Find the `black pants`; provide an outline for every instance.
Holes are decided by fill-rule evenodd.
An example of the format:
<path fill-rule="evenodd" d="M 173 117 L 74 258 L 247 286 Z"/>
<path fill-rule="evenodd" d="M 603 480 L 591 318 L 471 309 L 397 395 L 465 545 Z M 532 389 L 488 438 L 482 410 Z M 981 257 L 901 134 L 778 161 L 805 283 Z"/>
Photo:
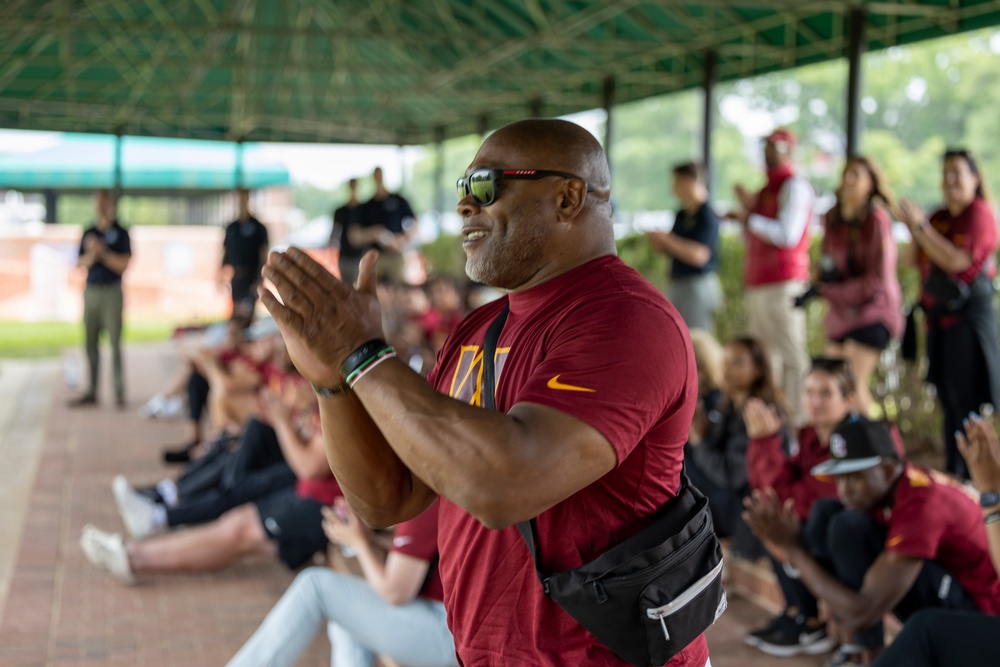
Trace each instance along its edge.
<path fill-rule="evenodd" d="M 256 420 L 250 420 L 246 426 L 239 447 L 229 456 L 221 455 L 217 460 L 224 462 L 220 468 L 213 467 L 213 472 L 217 472 L 217 484 L 193 494 L 180 495 L 180 504 L 167 510 L 167 521 L 169 526 L 173 526 L 202 523 L 216 519 L 228 510 L 281 489 L 294 486 L 296 477 L 285 461 L 273 428 Z"/>
<path fill-rule="evenodd" d="M 786 602 L 786 611 L 791 607 L 797 608 L 799 615 L 806 619 L 818 618 L 818 601 L 801 581 L 788 576 L 780 562 L 769 556 L 774 571 Z"/>
<path fill-rule="evenodd" d="M 189 419 L 193 422 L 200 423 L 202 417 L 207 406 L 210 386 L 206 378 L 193 369 L 188 378 L 186 390 L 187 394 Z"/>
<path fill-rule="evenodd" d="M 237 267 L 237 274 L 246 274 L 239 277 L 234 277 L 231 282 L 231 290 L 234 315 L 241 314 L 247 316 L 252 316 L 257 298 L 257 283 L 260 277 L 259 270 L 254 267 Z"/>
<path fill-rule="evenodd" d="M 860 591 L 865 575 L 883 550 L 888 530 L 862 512 L 845 509 L 839 501 L 830 499 L 816 501 L 805 529 L 805 542 L 821 562 L 828 562 L 832 572 L 845 586 Z M 930 608 L 977 611 L 976 605 L 959 584 L 940 564 L 925 560 L 921 571 L 910 590 L 891 612 L 904 622 L 919 610 Z M 884 645 L 883 625 L 881 621 L 856 635 L 856 643 L 863 647 L 878 648 Z"/>
<path fill-rule="evenodd" d="M 940 355 L 936 386 L 943 413 L 943 432 L 946 460 L 946 471 L 961 479 L 969 479 L 967 466 L 957 447 L 954 432 L 961 429 L 963 420 L 967 418 L 970 412 L 979 412 L 983 404 L 991 402 L 989 371 L 982 348 L 971 323 L 964 319 L 951 327 L 934 330 L 936 354 Z"/>
<path fill-rule="evenodd" d="M 692 484 L 702 492 L 708 500 L 716 534 L 720 537 L 732 538 L 732 547 L 736 556 L 750 560 L 754 560 L 764 555 L 766 550 L 742 519 L 743 499 L 745 495 L 719 485 L 713 482 L 699 470 L 692 457 L 686 456 L 685 470 Z"/>
<path fill-rule="evenodd" d="M 206 454 L 190 462 L 185 471 L 176 481 L 177 489 L 179 498 L 192 497 L 200 493 L 217 486 L 229 458 L 235 455 L 236 442 L 232 435 L 225 434 L 214 441 Z"/>
<path fill-rule="evenodd" d="M 992 667 L 1000 663 L 1000 617 L 989 616 L 981 613 L 935 609 L 920 611 L 907 621 L 901 633 L 874 664 L 874 667 Z"/>

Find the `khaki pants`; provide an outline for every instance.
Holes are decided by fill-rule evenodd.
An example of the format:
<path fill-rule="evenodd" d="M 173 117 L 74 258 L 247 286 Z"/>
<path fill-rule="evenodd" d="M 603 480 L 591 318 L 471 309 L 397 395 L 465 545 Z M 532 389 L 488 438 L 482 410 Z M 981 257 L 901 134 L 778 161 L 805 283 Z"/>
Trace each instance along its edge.
<path fill-rule="evenodd" d="M 100 363 L 99 344 L 100 334 L 102 330 L 107 332 L 112 351 L 113 380 L 116 397 L 123 398 L 124 394 L 120 341 L 122 328 L 123 295 L 121 285 L 117 283 L 108 285 L 87 285 L 84 292 L 84 311 L 85 343 L 89 366 L 89 379 L 90 383 L 87 394 L 97 396 Z"/>
<path fill-rule="evenodd" d="M 802 397 L 802 386 L 809 364 L 807 346 L 805 309 L 793 307 L 793 299 L 809 289 L 805 281 L 787 281 L 753 288 L 748 287 L 745 292 L 748 317 L 748 333 L 769 348 L 775 381 L 780 384 L 792 415 L 795 426 L 803 424 Z"/>

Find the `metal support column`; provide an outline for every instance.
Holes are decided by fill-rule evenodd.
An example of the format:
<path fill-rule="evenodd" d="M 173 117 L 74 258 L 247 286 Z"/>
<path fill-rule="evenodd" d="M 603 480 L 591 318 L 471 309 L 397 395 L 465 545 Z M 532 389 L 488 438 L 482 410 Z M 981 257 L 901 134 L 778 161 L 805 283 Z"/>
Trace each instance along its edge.
<path fill-rule="evenodd" d="M 436 146 L 434 180 L 433 193 L 434 191 L 434 206 L 439 215 L 443 215 L 445 208 L 445 198 L 446 194 L 445 183 L 444 146 L 443 148 L 444 131 L 442 127 L 435 128 L 435 140 Z"/>
<path fill-rule="evenodd" d="M 716 110 L 714 95 L 714 90 L 717 78 L 717 55 L 715 51 L 709 50 L 704 53 L 703 108 L 702 162 L 705 170 L 706 183 L 710 193 L 712 191 L 714 169 L 713 171 L 711 144 L 715 128 Z"/>
<path fill-rule="evenodd" d="M 45 223 L 50 224 L 55 224 L 58 220 L 57 208 L 58 204 L 58 195 L 54 189 L 47 189 L 44 191 L 45 207 Z"/>
<path fill-rule="evenodd" d="M 529 111 L 530 118 L 539 118 L 543 117 L 544 101 L 541 97 L 537 97 L 530 100 Z"/>
<path fill-rule="evenodd" d="M 234 189 L 238 190 L 244 188 L 245 173 L 244 172 L 244 147 L 243 140 L 239 139 L 236 143 L 235 152 L 234 177 Z"/>
<path fill-rule="evenodd" d="M 608 76 L 603 83 L 603 96 L 604 108 L 606 112 L 606 121 L 604 143 L 604 149 L 610 164 L 610 158 L 612 142 L 612 111 L 615 99 L 615 80 L 613 76 Z"/>
<path fill-rule="evenodd" d="M 851 10 L 847 18 L 848 24 L 848 57 L 849 69 L 847 87 L 847 109 L 846 150 L 847 156 L 857 155 L 860 150 L 861 118 L 860 100 L 862 84 L 861 78 L 862 56 L 865 49 L 865 38 L 866 16 L 863 8 L 857 7 Z"/>
<path fill-rule="evenodd" d="M 117 205 L 122 195 L 122 154 L 123 128 L 117 128 L 115 134 L 112 194 L 114 200 Z"/>

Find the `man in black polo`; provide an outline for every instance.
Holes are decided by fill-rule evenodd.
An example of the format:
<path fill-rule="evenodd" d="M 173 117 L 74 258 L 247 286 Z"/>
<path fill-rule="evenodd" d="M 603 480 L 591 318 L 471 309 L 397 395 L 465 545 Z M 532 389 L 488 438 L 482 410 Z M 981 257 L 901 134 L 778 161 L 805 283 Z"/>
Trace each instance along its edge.
<path fill-rule="evenodd" d="M 357 281 L 359 261 L 366 250 L 359 239 L 363 233 L 361 229 L 361 212 L 362 206 L 357 196 L 358 183 L 356 178 L 352 178 L 348 181 L 349 193 L 349 199 L 345 204 L 337 208 L 332 215 L 333 225 L 330 238 L 330 245 L 336 244 L 339 248 L 339 266 L 341 280 L 352 285 Z"/>
<path fill-rule="evenodd" d="M 378 249 L 380 253 L 380 263 L 385 273 L 394 279 L 401 279 L 403 272 L 403 252 L 415 233 L 415 215 L 408 201 L 399 194 L 390 193 L 384 185 L 382 169 L 377 167 L 373 173 L 376 190 L 372 198 L 361 207 L 361 221 L 362 233 L 351 239 L 356 246 L 366 244 L 362 253 L 370 249 Z"/>
<path fill-rule="evenodd" d="M 89 386 L 86 393 L 71 402 L 72 406 L 95 405 L 100 365 L 99 338 L 102 330 L 107 332 L 112 349 L 113 379 L 117 406 L 124 407 L 125 401 L 120 344 L 122 325 L 123 297 L 121 281 L 131 256 L 130 238 L 126 230 L 116 220 L 116 203 L 108 190 L 99 190 L 95 197 L 95 224 L 84 231 L 79 250 L 78 266 L 88 270 L 84 296 L 84 320 L 86 349 L 89 365 Z"/>
<path fill-rule="evenodd" d="M 256 285 L 260 277 L 260 272 L 266 260 L 269 242 L 266 227 L 249 212 L 249 190 L 238 189 L 239 217 L 225 228 L 224 251 L 219 283 L 230 282 L 234 314 L 248 319 L 252 316 L 257 296 Z"/>

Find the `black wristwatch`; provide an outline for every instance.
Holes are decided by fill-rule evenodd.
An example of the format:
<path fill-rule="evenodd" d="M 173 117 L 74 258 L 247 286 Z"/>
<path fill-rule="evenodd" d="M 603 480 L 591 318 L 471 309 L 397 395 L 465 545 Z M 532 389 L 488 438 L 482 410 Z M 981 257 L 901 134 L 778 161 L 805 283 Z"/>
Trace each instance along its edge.
<path fill-rule="evenodd" d="M 992 507 L 1000 504 L 1000 492 L 990 491 L 980 493 L 980 503 L 981 507 L 986 508 Z"/>

